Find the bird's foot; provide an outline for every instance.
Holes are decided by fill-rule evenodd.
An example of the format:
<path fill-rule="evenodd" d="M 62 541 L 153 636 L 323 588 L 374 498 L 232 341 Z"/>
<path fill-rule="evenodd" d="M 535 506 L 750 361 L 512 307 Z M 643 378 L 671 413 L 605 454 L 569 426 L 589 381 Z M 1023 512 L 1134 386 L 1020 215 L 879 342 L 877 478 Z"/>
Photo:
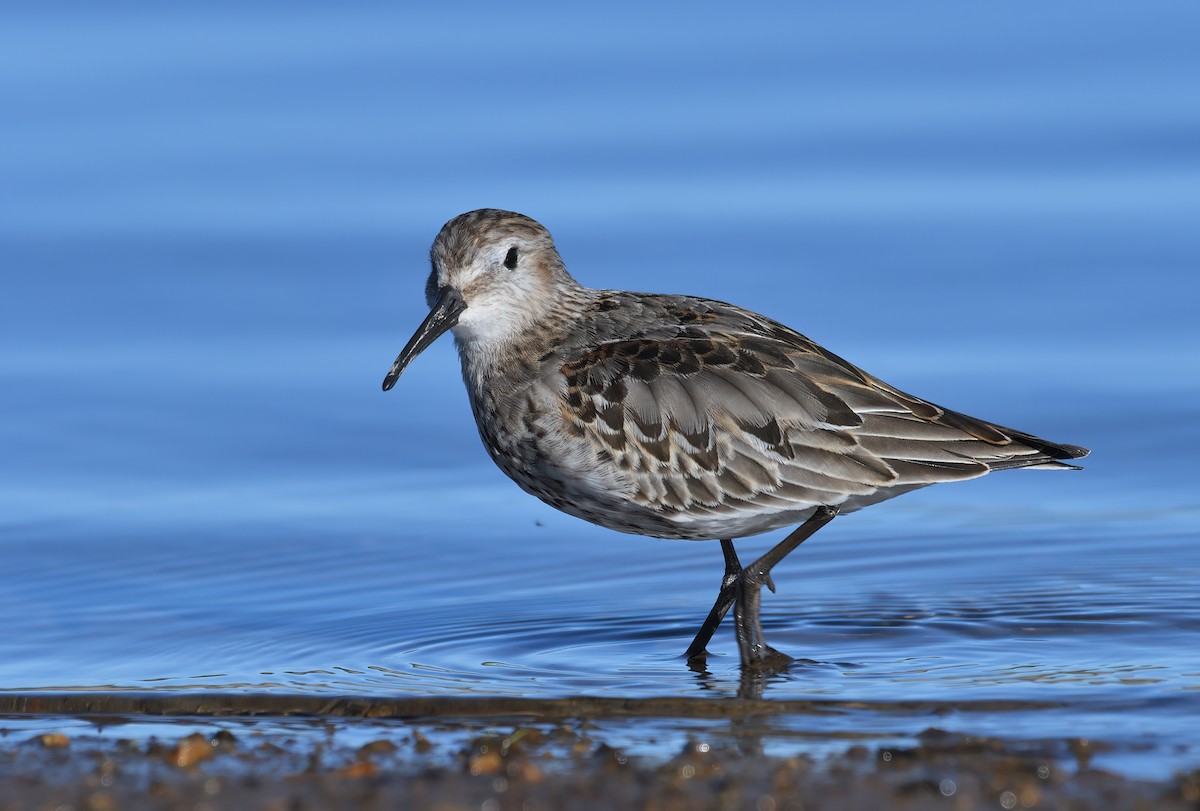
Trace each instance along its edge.
<path fill-rule="evenodd" d="M 785 672 L 796 659 L 764 643 L 753 647 L 749 661 L 743 658 L 743 669 L 751 670 L 768 675 Z"/>

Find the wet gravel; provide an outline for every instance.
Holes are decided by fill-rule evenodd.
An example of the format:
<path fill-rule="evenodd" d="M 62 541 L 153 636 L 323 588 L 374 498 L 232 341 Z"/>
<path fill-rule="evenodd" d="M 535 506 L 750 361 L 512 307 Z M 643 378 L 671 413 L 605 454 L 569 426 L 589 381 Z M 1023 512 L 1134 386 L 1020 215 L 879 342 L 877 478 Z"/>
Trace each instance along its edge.
<path fill-rule="evenodd" d="M 1078 739 L 1022 741 L 963 735 L 930 727 L 906 747 L 876 748 L 850 745 L 839 753 L 821 756 L 765 754 L 752 725 L 692 740 L 668 757 L 629 754 L 613 744 L 609 729 L 638 722 L 636 714 L 492 715 L 394 717 L 362 743 L 347 744 L 345 732 L 370 714 L 307 715 L 305 720 L 322 734 L 296 736 L 271 725 L 281 717 L 255 709 L 234 732 L 215 719 L 237 714 L 227 705 L 221 713 L 157 714 L 154 735 L 122 737 L 123 725 L 138 725 L 146 716 L 97 714 L 93 695 L 81 709 L 103 733 L 46 731 L 31 735 L 20 729 L 32 719 L 69 729 L 61 698 L 52 698 L 53 715 L 0 706 L 0 809 L 47 809 L 51 811 L 250 808 L 277 811 L 408 808 L 485 811 L 549 809 L 839 809 L 1200 809 L 1200 768 L 1162 780 L 1139 780 L 1093 767 L 1092 761 L 1105 743 Z"/>

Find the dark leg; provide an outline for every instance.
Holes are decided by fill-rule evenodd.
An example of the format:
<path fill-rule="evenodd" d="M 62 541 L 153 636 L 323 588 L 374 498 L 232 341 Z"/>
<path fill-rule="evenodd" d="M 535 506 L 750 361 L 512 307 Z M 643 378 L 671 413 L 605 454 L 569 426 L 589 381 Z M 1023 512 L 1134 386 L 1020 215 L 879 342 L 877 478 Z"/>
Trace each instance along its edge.
<path fill-rule="evenodd" d="M 817 507 L 813 515 L 775 547 L 740 572 L 736 579 L 734 612 L 739 650 L 743 666 L 773 668 L 790 661 L 789 657 L 775 650 L 765 643 L 760 621 L 761 586 L 766 585 L 774 592 L 774 585 L 770 576 L 771 569 L 788 554 L 838 514 L 838 507 Z"/>
<path fill-rule="evenodd" d="M 717 599 L 704 622 L 684 655 L 690 661 L 707 655 L 706 646 L 735 600 L 735 587 L 742 568 L 731 540 L 722 539 L 720 543 L 725 560 L 725 572 Z"/>

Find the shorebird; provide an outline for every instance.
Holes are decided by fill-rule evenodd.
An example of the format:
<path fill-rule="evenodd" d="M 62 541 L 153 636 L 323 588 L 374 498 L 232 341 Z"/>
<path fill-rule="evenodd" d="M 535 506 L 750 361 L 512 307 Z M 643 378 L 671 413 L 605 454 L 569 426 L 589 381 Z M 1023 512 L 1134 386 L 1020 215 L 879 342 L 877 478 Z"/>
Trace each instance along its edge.
<path fill-rule="evenodd" d="M 559 510 L 612 530 L 672 539 L 719 540 L 726 564 L 717 599 L 686 653 L 690 661 L 705 656 L 709 640 L 732 605 L 741 662 L 749 668 L 776 668 L 791 660 L 765 643 L 760 622 L 761 587 L 773 588 L 771 568 L 835 517 L 934 483 L 968 479 L 1008 468 L 1079 469 L 1061 461 L 1088 455 L 1084 447 L 1054 443 L 945 408 L 895 389 L 783 324 L 736 306 L 703 298 L 586 288 L 569 275 L 547 228 L 522 214 L 480 208 L 447 221 L 433 242 L 426 296 L 430 311 L 382 381 L 386 392 L 415 357 L 446 331 L 453 331 L 477 428 L 492 460 L 523 489 Z M 798 524 L 798 528 L 751 565 L 741 566 L 732 540 Z"/>

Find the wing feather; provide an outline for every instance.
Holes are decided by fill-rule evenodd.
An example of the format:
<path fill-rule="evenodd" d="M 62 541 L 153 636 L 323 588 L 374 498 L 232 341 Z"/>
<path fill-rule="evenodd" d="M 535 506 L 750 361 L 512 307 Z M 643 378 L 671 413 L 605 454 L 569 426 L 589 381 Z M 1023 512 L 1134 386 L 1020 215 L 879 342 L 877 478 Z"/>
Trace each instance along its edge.
<path fill-rule="evenodd" d="M 657 322 L 640 337 L 585 346 L 558 359 L 563 419 L 599 453 L 606 453 L 625 472 L 630 500 L 686 523 L 741 513 L 788 514 L 823 504 L 854 508 L 935 482 L 979 476 L 995 468 L 1029 466 L 1063 466 L 1053 460 L 1083 455 L 1084 449 L 1057 445 L 949 410 L 894 389 L 784 326 L 727 305 L 699 300 L 692 311 L 672 300 L 656 305 L 678 318 L 675 324 Z"/>

